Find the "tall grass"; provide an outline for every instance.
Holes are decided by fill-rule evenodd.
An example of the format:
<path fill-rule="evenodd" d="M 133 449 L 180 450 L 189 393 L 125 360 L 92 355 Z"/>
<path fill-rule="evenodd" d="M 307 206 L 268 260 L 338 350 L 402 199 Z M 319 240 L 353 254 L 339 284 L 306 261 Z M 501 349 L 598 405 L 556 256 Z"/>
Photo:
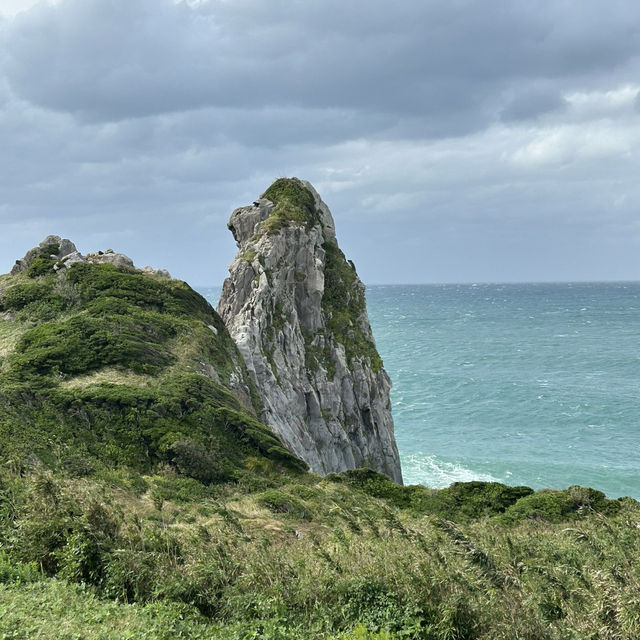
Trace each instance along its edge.
<path fill-rule="evenodd" d="M 287 638 L 427 638 L 432 639 L 547 638 L 638 638 L 640 633 L 640 508 L 634 500 L 621 501 L 617 512 L 606 516 L 587 506 L 561 522 L 550 522 L 538 516 L 506 520 L 500 512 L 473 518 L 452 510 L 447 520 L 438 513 L 398 507 L 344 482 L 326 481 L 310 475 L 264 492 L 231 485 L 210 486 L 204 493 L 172 473 L 135 479 L 121 471 L 75 479 L 39 470 L 24 477 L 2 474 L 0 541 L 5 554 L 0 558 L 0 579 L 6 584 L 0 595 L 0 634 L 16 633 L 20 616 L 37 637 L 46 637 L 50 626 L 79 629 L 74 637 L 101 637 L 98 629 L 112 619 L 126 626 L 130 637 L 179 637 L 177 629 L 188 637 Z M 28 607 L 48 612 L 42 616 L 27 616 Z M 74 604 L 66 609 L 54 603 L 66 599 Z"/>

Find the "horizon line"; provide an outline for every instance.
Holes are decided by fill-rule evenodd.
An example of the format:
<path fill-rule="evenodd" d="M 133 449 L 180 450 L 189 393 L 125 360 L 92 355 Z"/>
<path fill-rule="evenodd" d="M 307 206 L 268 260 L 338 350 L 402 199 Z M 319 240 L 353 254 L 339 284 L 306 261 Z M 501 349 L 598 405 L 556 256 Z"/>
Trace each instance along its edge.
<path fill-rule="evenodd" d="M 497 285 L 519 285 L 528 284 L 535 285 L 558 284 L 572 285 L 573 284 L 633 284 L 640 283 L 640 277 L 639 279 L 581 280 L 523 280 L 487 281 L 480 280 L 456 281 L 409 282 L 404 282 L 382 283 L 378 282 L 364 283 L 366 287 L 373 286 L 377 287 L 382 286 L 457 286 L 461 285 L 472 286 Z M 195 288 L 221 288 L 224 284 L 197 284 L 189 285 Z"/>

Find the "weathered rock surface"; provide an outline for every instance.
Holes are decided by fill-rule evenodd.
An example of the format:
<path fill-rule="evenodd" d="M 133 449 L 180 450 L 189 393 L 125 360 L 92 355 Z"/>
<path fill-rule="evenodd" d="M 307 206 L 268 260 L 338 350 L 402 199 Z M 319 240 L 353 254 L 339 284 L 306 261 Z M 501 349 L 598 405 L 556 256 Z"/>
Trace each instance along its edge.
<path fill-rule="evenodd" d="M 62 260 L 69 256 L 80 256 L 73 242 L 67 239 L 63 239 L 58 236 L 50 235 L 45 238 L 38 246 L 29 250 L 22 259 L 17 259 L 11 271 L 12 276 L 27 270 L 33 263 L 36 258 L 43 257 L 50 257 L 58 260 Z"/>
<path fill-rule="evenodd" d="M 11 275 L 15 275 L 29 269 L 37 258 L 52 258 L 57 261 L 53 268 L 59 272 L 63 272 L 72 265 L 78 263 L 91 263 L 98 264 L 107 263 L 135 271 L 167 278 L 171 277 L 168 271 L 161 269 L 154 269 L 148 266 L 141 269 L 135 267 L 133 260 L 124 254 L 118 253 L 111 249 L 90 253 L 85 256 L 80 253 L 73 242 L 56 235 L 49 235 L 38 246 L 29 250 L 22 259 L 17 260 L 11 271 Z"/>
<path fill-rule="evenodd" d="M 366 311 L 364 288 L 352 263 L 347 261 L 337 245 L 333 220 L 329 209 L 309 183 L 294 178 L 277 180 L 258 201 L 234 211 L 228 225 L 240 249 L 230 267 L 230 276 L 224 284 L 218 310 L 242 354 L 264 404 L 263 421 L 271 427 L 294 453 L 306 461 L 314 472 L 322 474 L 365 466 L 383 473 L 402 483 L 401 469 L 394 436 L 389 394 L 391 385 L 376 349 Z"/>

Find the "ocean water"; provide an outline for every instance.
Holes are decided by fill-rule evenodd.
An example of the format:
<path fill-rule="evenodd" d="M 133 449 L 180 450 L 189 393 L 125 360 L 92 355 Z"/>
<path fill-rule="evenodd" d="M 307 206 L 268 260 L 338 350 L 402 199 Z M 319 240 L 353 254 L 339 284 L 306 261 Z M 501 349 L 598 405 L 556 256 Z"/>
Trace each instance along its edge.
<path fill-rule="evenodd" d="M 378 348 L 393 383 L 391 400 L 405 483 L 444 487 L 453 482 L 480 479 L 541 488 L 563 488 L 575 483 L 603 490 L 610 497 L 629 495 L 640 499 L 640 283 L 577 283 L 563 284 L 396 285 L 367 287 L 368 312 Z M 201 291 L 215 302 L 219 287 Z"/>

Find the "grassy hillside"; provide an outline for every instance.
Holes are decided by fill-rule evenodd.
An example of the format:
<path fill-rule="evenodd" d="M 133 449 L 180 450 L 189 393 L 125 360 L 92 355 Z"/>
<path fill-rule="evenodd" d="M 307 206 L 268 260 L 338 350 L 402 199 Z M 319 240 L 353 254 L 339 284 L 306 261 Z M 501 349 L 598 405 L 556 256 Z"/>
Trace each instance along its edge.
<path fill-rule="evenodd" d="M 430 639 L 513 638 L 637 638 L 640 633 L 639 505 L 631 499 L 609 501 L 597 492 L 576 487 L 562 492 L 539 492 L 490 483 L 462 483 L 437 492 L 423 487 L 400 487 L 370 471 L 349 472 L 321 479 L 308 473 L 294 479 L 256 466 L 260 486 L 234 483 L 203 485 L 166 467 L 149 476 L 123 469 L 74 478 L 40 469 L 21 477 L 6 471 L 0 475 L 0 638 L 426 638 Z"/>
<path fill-rule="evenodd" d="M 209 483 L 241 477 L 252 459 L 295 473 L 307 467 L 285 450 L 273 434 L 254 418 L 259 401 L 240 355 L 217 314 L 203 298 L 183 282 L 124 270 L 108 264 L 76 264 L 64 274 L 53 273 L 53 262 L 43 258 L 22 275 L 0 278 L 0 455 L 14 470 L 21 471 L 42 464 L 78 475 L 124 465 L 140 471 L 150 471 L 164 462 L 184 475 Z"/>
<path fill-rule="evenodd" d="M 357 470 L 321 478 L 308 472 L 255 417 L 256 397 L 235 346 L 210 305 L 184 283 L 102 265 L 75 265 L 65 274 L 55 275 L 48 251 L 25 274 L 0 278 L 0 638 L 50 639 L 185 638 L 387 640 L 391 638 L 576 640 L 640 638 L 640 505 L 632 499 L 607 500 L 601 492 L 579 487 L 547 492 L 483 482 L 459 483 L 438 491 L 419 486 L 401 487 L 373 471 Z"/>

